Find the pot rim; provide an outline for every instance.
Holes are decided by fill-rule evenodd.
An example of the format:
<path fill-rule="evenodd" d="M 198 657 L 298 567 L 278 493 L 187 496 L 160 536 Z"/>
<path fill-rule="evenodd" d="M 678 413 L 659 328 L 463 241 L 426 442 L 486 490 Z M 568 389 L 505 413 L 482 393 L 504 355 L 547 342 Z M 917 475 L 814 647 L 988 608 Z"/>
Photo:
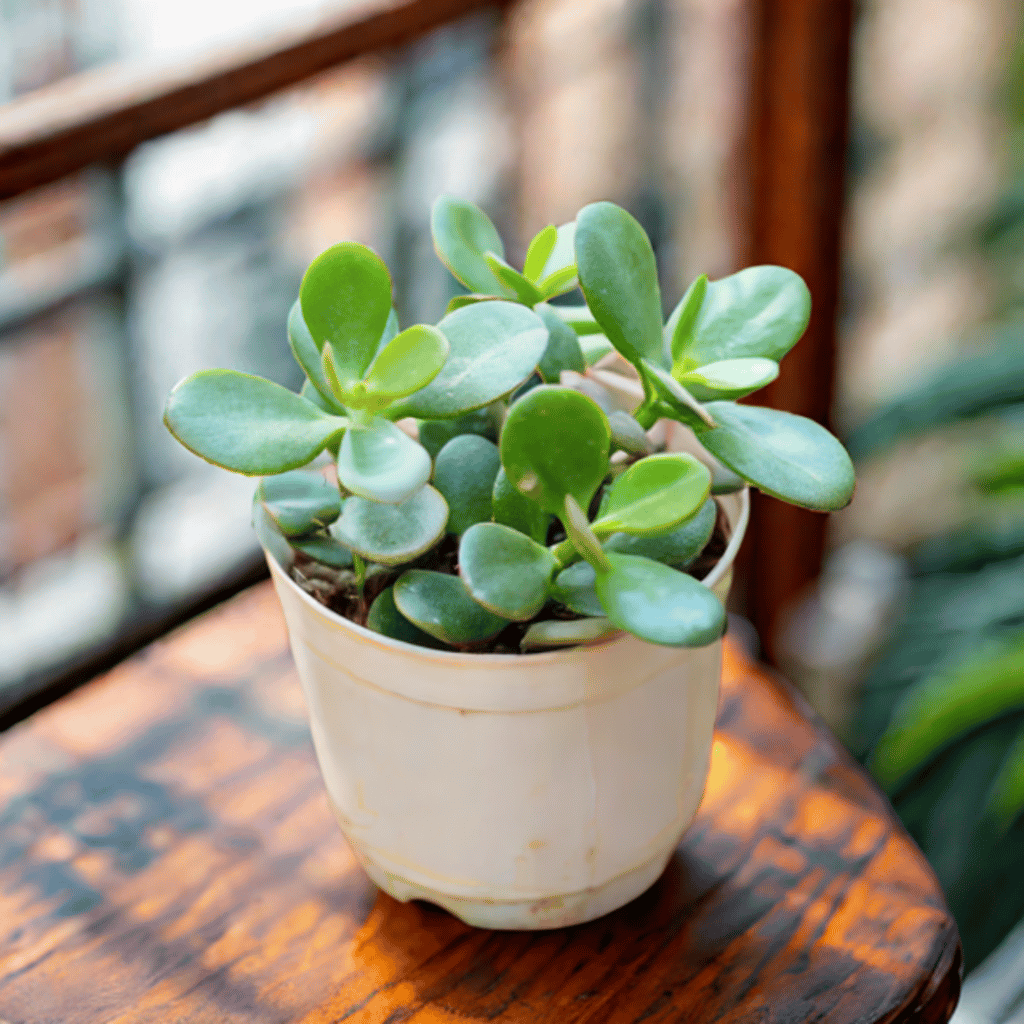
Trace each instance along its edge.
<path fill-rule="evenodd" d="M 358 624 L 322 604 L 300 587 L 266 547 L 260 543 L 272 575 L 283 582 L 314 612 L 318 614 L 334 627 L 346 630 L 376 645 L 392 649 L 397 653 L 412 654 L 430 661 L 466 663 L 479 666 L 521 664 L 528 661 L 534 664 L 546 664 L 564 659 L 585 650 L 595 652 L 621 642 L 627 638 L 643 642 L 621 629 L 600 640 L 546 651 L 510 654 L 451 651 L 436 650 L 388 637 Z M 700 581 L 710 590 L 719 583 L 731 569 L 745 534 L 750 514 L 750 490 L 749 486 L 721 498 L 738 497 L 739 513 L 725 550 L 710 573 Z"/>

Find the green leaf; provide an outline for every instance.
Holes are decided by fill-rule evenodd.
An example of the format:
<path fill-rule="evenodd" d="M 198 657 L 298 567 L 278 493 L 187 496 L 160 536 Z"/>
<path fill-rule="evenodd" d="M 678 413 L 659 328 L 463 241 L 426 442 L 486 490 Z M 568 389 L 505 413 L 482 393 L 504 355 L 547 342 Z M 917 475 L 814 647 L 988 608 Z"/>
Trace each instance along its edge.
<path fill-rule="evenodd" d="M 709 401 L 717 399 L 734 399 L 743 397 L 763 387 L 779 376 L 779 364 L 771 360 L 757 357 L 747 357 L 710 363 L 675 376 L 692 396 L 699 401 Z"/>
<path fill-rule="evenodd" d="M 668 646 L 700 647 L 717 640 L 724 631 L 726 620 L 724 608 L 712 592 L 690 576 L 646 558 L 610 552 L 606 556 L 612 567 L 610 571 L 597 573 L 596 590 L 611 622 L 647 642 Z"/>
<path fill-rule="evenodd" d="M 674 365 L 681 360 L 685 350 L 693 343 L 697 321 L 706 292 L 708 283 L 708 277 L 702 274 L 691 284 L 671 315 L 664 329 L 664 339 Z"/>
<path fill-rule="evenodd" d="M 643 357 L 657 364 L 666 364 L 662 343 L 662 310 L 655 257 L 649 239 L 640 224 L 624 210 L 608 201 L 587 205 L 577 216 L 575 247 L 580 283 L 589 307 L 606 336 L 623 356 L 637 366 Z"/>
<path fill-rule="evenodd" d="M 278 385 L 260 378 L 230 370 L 217 369 L 202 371 L 180 382 L 169 395 L 163 421 L 178 441 L 208 462 L 246 475 L 273 475 L 305 465 L 345 431 L 348 425 L 347 419 L 325 413 L 314 404 Z"/>
<path fill-rule="evenodd" d="M 393 587 L 388 587 L 379 594 L 370 607 L 367 618 L 367 627 L 380 634 L 410 644 L 435 649 L 439 646 L 435 638 L 422 631 L 401 614 L 394 600 Z"/>
<path fill-rule="evenodd" d="M 713 535 L 717 517 L 717 505 L 713 499 L 708 498 L 693 518 L 668 532 L 651 535 L 612 534 L 602 545 L 604 552 L 615 552 L 644 557 L 680 569 L 685 569 L 700 555 Z"/>
<path fill-rule="evenodd" d="M 485 641 L 495 636 L 508 624 L 508 620 L 492 613 L 473 600 L 460 578 L 449 574 L 425 570 L 411 569 L 404 573 L 394 586 L 394 599 L 399 610 L 404 617 L 435 638 L 451 645 L 462 645 Z"/>
<path fill-rule="evenodd" d="M 320 351 L 303 318 L 300 303 L 296 300 L 289 313 L 287 324 L 289 343 L 296 360 L 304 371 L 311 386 L 322 400 L 321 407 L 330 412 L 344 414 L 344 408 L 338 400 L 325 376 Z"/>
<path fill-rule="evenodd" d="M 621 449 L 631 454 L 648 455 L 653 451 L 653 446 L 642 426 L 637 420 L 622 410 L 615 410 L 607 414 L 611 431 L 612 447 Z"/>
<path fill-rule="evenodd" d="M 348 498 L 344 503 L 341 516 L 329 530 L 336 539 L 367 560 L 386 565 L 395 565 L 410 561 L 429 549 L 444 535 L 449 511 L 443 498 L 432 486 L 426 485 L 405 502 L 395 505 L 373 502 L 357 496 Z"/>
<path fill-rule="evenodd" d="M 426 451 L 391 421 L 376 416 L 367 427 L 351 428 L 342 440 L 337 462 L 339 480 L 348 491 L 377 502 L 400 504 L 412 496 L 429 480 L 431 473 L 431 460 Z"/>
<path fill-rule="evenodd" d="M 494 521 L 512 528 L 540 543 L 546 542 L 550 516 L 537 503 L 520 492 L 510 481 L 503 467 L 501 467 L 495 480 L 492 495 L 492 509 Z"/>
<path fill-rule="evenodd" d="M 423 389 L 391 406 L 387 414 L 395 419 L 411 415 L 421 419 L 439 419 L 452 418 L 491 403 L 521 385 L 534 371 L 547 346 L 548 332 L 540 318 L 530 310 L 516 303 L 493 301 L 468 306 L 445 316 L 437 326 L 450 344 L 449 358 L 436 378 Z"/>
<path fill-rule="evenodd" d="M 541 281 L 538 287 L 544 299 L 553 298 L 573 290 L 578 284 L 578 274 L 575 266 L 569 266 L 553 273 Z"/>
<path fill-rule="evenodd" d="M 294 561 L 294 555 L 292 547 L 283 535 L 277 525 L 267 512 L 263 502 L 259 500 L 258 491 L 254 495 L 252 506 L 252 526 L 262 547 L 274 558 L 283 569 L 289 569 Z"/>
<path fill-rule="evenodd" d="M 459 549 L 459 569 L 462 579 L 474 600 L 492 612 L 514 621 L 529 621 L 542 609 L 547 600 L 550 581 L 556 565 L 555 558 L 548 549 L 515 530 L 500 524 L 479 522 L 463 534 Z"/>
<path fill-rule="evenodd" d="M 489 408 L 481 408 L 456 419 L 446 420 L 424 420 L 419 422 L 419 441 L 434 459 L 440 451 L 452 438 L 466 434 L 474 434 L 495 442 L 497 435 L 495 418 Z"/>
<path fill-rule="evenodd" d="M 579 337 L 595 334 L 600 334 L 602 329 L 587 305 L 552 305 L 552 309 L 572 328 Z"/>
<path fill-rule="evenodd" d="M 545 298 L 551 298 L 572 290 L 577 284 L 577 274 L 575 248 L 576 222 L 569 222 L 558 227 L 556 234 L 556 242 L 545 262 L 538 279 L 538 286 Z"/>
<path fill-rule="evenodd" d="M 1024 707 L 1024 636 L 1018 635 L 962 658 L 913 684 L 902 699 L 869 759 L 870 770 L 886 792 L 894 793 L 943 748 L 987 722 Z"/>
<path fill-rule="evenodd" d="M 524 263 L 523 274 L 529 281 L 534 282 L 538 281 L 542 274 L 548 259 L 555 247 L 558 237 L 558 231 L 554 225 L 548 225 L 539 232 L 532 240 L 528 248 Z"/>
<path fill-rule="evenodd" d="M 487 264 L 492 273 L 501 283 L 507 292 L 511 292 L 521 303 L 531 307 L 542 300 L 543 296 L 536 286 L 503 260 L 492 253 L 486 253 L 484 257 Z"/>
<path fill-rule="evenodd" d="M 503 258 L 505 254 L 503 243 L 494 225 L 482 210 L 473 203 L 441 195 L 432 207 L 431 226 L 435 250 L 440 260 L 459 281 L 472 292 L 509 297 L 513 294 L 501 284 L 488 266 L 484 254 L 491 253 Z"/>
<path fill-rule="evenodd" d="M 511 405 L 501 436 L 501 460 L 510 481 L 524 494 L 535 501 L 546 511 L 560 516 L 564 514 L 564 498 L 569 494 L 585 509 L 608 471 L 610 432 L 607 417 L 591 399 L 568 388 L 540 385 Z"/>
<path fill-rule="evenodd" d="M 985 815 L 994 820 L 1001 832 L 1005 832 L 1024 812 L 1024 731 L 1021 731 L 1008 752 L 986 800 Z"/>
<path fill-rule="evenodd" d="M 530 624 L 520 643 L 522 651 L 539 648 L 572 646 L 594 642 L 611 637 L 619 631 L 606 617 L 571 620 L 544 620 Z"/>
<path fill-rule="evenodd" d="M 315 534 L 290 541 L 294 548 L 321 563 L 337 569 L 345 569 L 351 567 L 353 563 L 352 552 L 329 533 L 324 534 Z"/>
<path fill-rule="evenodd" d="M 436 457 L 433 478 L 434 487 L 445 497 L 449 507 L 448 532 L 461 535 L 475 524 L 489 522 L 492 515 L 492 492 L 501 463 L 498 448 L 490 441 L 474 434 L 466 434 L 454 438 L 445 445 Z"/>
<path fill-rule="evenodd" d="M 352 242 L 343 242 L 331 247 L 314 260 L 307 270 L 300 287 L 301 314 L 318 349 L 328 344 L 333 351 L 335 366 L 345 388 L 362 379 L 374 357 L 391 313 L 391 281 L 386 266 L 378 256 L 366 247 Z"/>
<path fill-rule="evenodd" d="M 779 362 L 804 333 L 810 316 L 811 298 L 807 287 L 799 275 L 788 269 L 776 266 L 754 266 L 708 285 L 696 327 L 696 338 L 675 358 L 681 371 L 710 363 L 744 357 L 759 356 Z"/>
<path fill-rule="evenodd" d="M 504 296 L 485 295 L 474 293 L 457 295 L 450 299 L 445 313 L 451 313 L 458 309 L 481 302 L 496 301 Z"/>
<path fill-rule="evenodd" d="M 568 370 L 583 374 L 587 369 L 580 343 L 575 333 L 557 314 L 552 307 L 545 303 L 541 303 L 534 308 L 549 331 L 548 344 L 538 366 L 541 376 L 546 383 L 557 384 L 560 380 L 561 371 Z"/>
<path fill-rule="evenodd" d="M 598 569 L 607 570 L 609 565 L 597 536 L 593 531 L 584 512 L 571 495 L 566 495 L 564 509 L 561 519 L 567 534 L 567 538 L 577 554 L 584 558 Z M 555 552 L 560 564 L 564 565 L 566 561 L 561 549 L 564 545 L 559 545 Z"/>
<path fill-rule="evenodd" d="M 436 377 L 445 363 L 449 349 L 447 338 L 436 328 L 425 325 L 415 325 L 398 334 L 379 351 L 362 382 L 356 384 L 343 396 L 347 404 L 356 408 L 382 409 L 394 401 L 421 389 Z"/>
<path fill-rule="evenodd" d="M 578 614 L 588 616 L 606 616 L 595 589 L 596 575 L 594 567 L 588 561 L 580 561 L 561 571 L 556 578 L 550 594 L 554 599 Z"/>
<path fill-rule="evenodd" d="M 663 415 L 695 428 L 701 425 L 712 426 L 710 413 L 667 371 L 645 359 L 638 364 L 637 368 L 645 384 L 647 390 L 657 396 L 663 407 Z"/>
<path fill-rule="evenodd" d="M 727 402 L 713 402 L 706 407 L 718 424 L 715 429 L 697 428 L 698 439 L 708 451 L 742 477 L 766 493 L 803 507 L 820 511 L 833 511 L 844 507 L 851 499 L 855 484 L 854 467 L 843 445 L 824 428 L 809 419 L 777 410 Z"/>
<path fill-rule="evenodd" d="M 614 346 L 604 334 L 591 334 L 580 337 L 580 346 L 587 366 L 592 366 L 605 356 L 614 350 Z"/>
<path fill-rule="evenodd" d="M 600 517 L 591 526 L 598 537 L 620 532 L 635 534 L 651 534 L 662 533 L 679 525 L 695 514 L 708 498 L 711 482 L 711 471 L 694 456 L 682 453 L 662 453 L 649 456 L 636 462 L 614 480 L 603 499 Z"/>
<path fill-rule="evenodd" d="M 397 312 L 393 307 L 389 314 L 383 331 L 377 345 L 375 356 L 379 356 L 383 350 L 400 332 L 400 326 Z"/>
<path fill-rule="evenodd" d="M 325 528 L 340 515 L 341 498 L 337 487 L 317 472 L 297 470 L 263 479 L 258 486 L 257 492 L 268 513 L 285 535 L 294 537 Z"/>

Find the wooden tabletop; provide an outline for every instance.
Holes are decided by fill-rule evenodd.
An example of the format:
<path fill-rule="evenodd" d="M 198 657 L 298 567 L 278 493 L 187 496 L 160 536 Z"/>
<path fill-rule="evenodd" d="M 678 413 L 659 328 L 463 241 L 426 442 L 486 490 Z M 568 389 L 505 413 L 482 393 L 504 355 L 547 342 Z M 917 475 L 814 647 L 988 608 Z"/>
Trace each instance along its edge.
<path fill-rule="evenodd" d="M 572 929 L 532 934 L 478 931 L 425 904 L 400 904 L 376 890 L 356 865 L 330 814 L 311 748 L 281 615 L 269 586 L 261 584 L 0 737 L 0 1021 L 10 1024 L 140 1024 L 144 1022 L 452 1022 L 465 1019 L 546 1024 L 687 1021 L 859 1022 L 946 1021 L 959 995 L 959 939 L 933 875 L 878 793 L 791 689 L 727 649 L 722 702 L 707 792 L 699 814 L 663 877 L 647 894 L 604 919 Z"/>

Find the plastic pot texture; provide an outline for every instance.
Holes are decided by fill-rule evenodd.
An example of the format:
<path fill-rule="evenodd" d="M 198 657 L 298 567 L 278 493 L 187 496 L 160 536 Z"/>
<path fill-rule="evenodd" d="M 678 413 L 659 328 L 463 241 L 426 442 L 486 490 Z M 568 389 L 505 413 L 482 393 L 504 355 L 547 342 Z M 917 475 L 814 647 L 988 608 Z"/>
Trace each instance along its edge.
<path fill-rule="evenodd" d="M 483 655 L 434 651 L 386 638 L 333 613 L 303 591 L 268 552 L 267 559 L 288 626 L 291 646 L 305 695 L 314 744 L 332 807 L 353 851 L 374 883 L 400 901 L 425 898 L 475 926 L 508 929 L 555 928 L 592 920 L 634 899 L 657 880 L 698 808 L 707 778 L 721 672 L 721 640 L 697 649 L 654 646 L 622 633 L 588 646 L 524 655 Z M 732 528 L 727 550 L 704 582 L 724 600 L 749 514 L 747 491 L 719 498 Z"/>

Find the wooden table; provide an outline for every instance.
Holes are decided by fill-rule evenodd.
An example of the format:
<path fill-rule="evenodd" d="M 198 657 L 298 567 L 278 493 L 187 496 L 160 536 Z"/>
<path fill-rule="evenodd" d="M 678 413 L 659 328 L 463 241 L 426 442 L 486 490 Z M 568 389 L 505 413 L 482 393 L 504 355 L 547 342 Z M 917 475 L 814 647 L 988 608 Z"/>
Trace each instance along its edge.
<path fill-rule="evenodd" d="M 375 889 L 357 866 L 330 815 L 312 752 L 280 614 L 269 586 L 261 584 L 0 737 L 0 1017 L 7 1024 L 181 1022 L 435 1022 L 482 1020 L 546 1022 L 777 1021 L 793 1022 L 946 1021 L 959 995 L 960 951 L 957 932 L 931 872 L 878 793 L 787 685 L 766 675 L 729 647 L 710 781 L 701 811 L 662 879 L 643 898 L 589 926 L 537 934 L 476 931 L 429 905 L 398 903 Z"/>

